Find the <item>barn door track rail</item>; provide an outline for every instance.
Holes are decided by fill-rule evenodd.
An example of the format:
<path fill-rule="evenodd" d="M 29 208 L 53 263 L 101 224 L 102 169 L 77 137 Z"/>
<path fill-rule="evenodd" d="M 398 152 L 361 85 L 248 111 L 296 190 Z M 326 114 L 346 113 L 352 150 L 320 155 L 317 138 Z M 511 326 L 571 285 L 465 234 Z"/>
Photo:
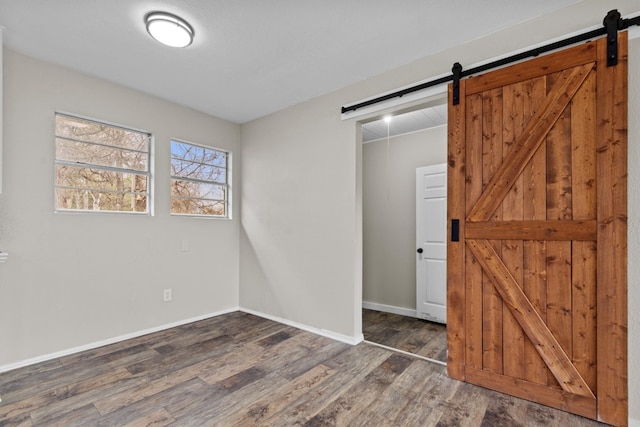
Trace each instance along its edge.
<path fill-rule="evenodd" d="M 372 105 L 380 103 L 428 88 L 449 82 L 453 82 L 453 105 L 457 105 L 459 101 L 459 79 L 466 77 L 510 64 L 531 57 L 535 57 L 545 53 L 605 35 L 607 36 L 607 66 L 616 66 L 618 59 L 617 32 L 625 30 L 634 25 L 640 26 L 640 16 L 632 18 L 623 19 L 617 9 L 608 12 L 603 21 L 603 27 L 523 52 L 476 67 L 466 70 L 457 61 L 453 66 L 451 75 L 429 81 L 407 88 L 358 103 L 341 107 L 342 114 Z"/>

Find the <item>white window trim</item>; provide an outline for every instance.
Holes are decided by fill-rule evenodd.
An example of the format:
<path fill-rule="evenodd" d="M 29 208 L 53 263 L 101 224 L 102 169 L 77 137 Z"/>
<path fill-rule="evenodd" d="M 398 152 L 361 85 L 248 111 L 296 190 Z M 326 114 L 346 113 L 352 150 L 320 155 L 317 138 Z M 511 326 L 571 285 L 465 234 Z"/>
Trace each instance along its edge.
<path fill-rule="evenodd" d="M 232 193 L 232 176 L 233 154 L 230 150 L 213 146 L 193 142 L 180 138 L 170 138 L 169 143 L 169 152 L 171 149 L 171 142 L 183 143 L 206 149 L 213 150 L 226 153 L 227 157 L 226 178 L 226 205 L 225 209 L 226 215 L 222 216 L 197 214 L 173 213 L 171 211 L 171 181 L 175 177 L 169 172 L 169 212 L 172 217 L 180 217 L 200 219 L 223 220 L 232 220 Z M 169 160 L 171 163 L 171 153 L 169 153 Z"/>
<path fill-rule="evenodd" d="M 77 215 L 122 215 L 145 216 L 154 216 L 155 185 L 153 185 L 154 179 L 154 135 L 149 131 L 138 128 L 91 117 L 62 110 L 55 110 L 53 115 L 54 143 L 52 146 L 53 154 L 53 189 L 52 193 L 53 197 L 53 209 L 54 213 Z M 100 123 L 106 125 L 136 132 L 143 133 L 148 135 L 148 171 L 144 173 L 147 177 L 147 212 L 108 211 L 65 209 L 59 209 L 56 205 L 56 170 L 55 166 L 58 164 L 66 164 L 65 161 L 58 161 L 55 153 L 56 149 L 55 140 L 57 136 L 55 129 L 55 120 L 57 115 L 59 115 Z M 125 169 L 112 168 L 100 165 L 100 169 L 121 171 Z M 74 166 L 71 162 L 67 164 Z M 134 171 L 139 173 L 141 171 Z"/>

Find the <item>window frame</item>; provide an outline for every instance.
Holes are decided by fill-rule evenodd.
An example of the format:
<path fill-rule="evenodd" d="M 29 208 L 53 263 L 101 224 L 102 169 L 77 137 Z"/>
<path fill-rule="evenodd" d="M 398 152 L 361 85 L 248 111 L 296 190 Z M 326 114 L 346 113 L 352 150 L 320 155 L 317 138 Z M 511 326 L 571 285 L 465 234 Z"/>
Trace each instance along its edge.
<path fill-rule="evenodd" d="M 203 218 L 211 219 L 228 220 L 232 220 L 232 153 L 230 150 L 203 144 L 196 143 L 179 138 L 170 138 L 169 145 L 169 212 L 171 216 L 180 217 Z M 226 158 L 225 173 L 225 184 L 214 181 L 201 180 L 173 175 L 171 169 L 173 157 L 171 152 L 173 143 L 185 144 L 206 150 L 216 151 L 225 154 Z M 172 201 L 174 197 L 172 194 L 172 183 L 174 179 L 182 181 L 187 181 L 218 185 L 224 186 L 225 200 L 212 199 L 184 198 L 186 199 L 223 201 L 225 206 L 225 215 L 219 215 L 195 213 L 176 213 L 172 212 Z M 219 168 L 221 166 L 211 165 L 206 165 Z"/>
<path fill-rule="evenodd" d="M 104 215 L 115 214 L 119 215 L 154 216 L 154 187 L 153 183 L 154 177 L 153 171 L 154 165 L 154 135 L 148 131 L 103 120 L 63 111 L 54 111 L 54 133 L 53 156 L 54 160 L 53 175 L 53 207 L 55 213 Z M 57 206 L 57 192 L 58 188 L 83 189 L 74 187 L 59 186 L 57 182 L 56 170 L 58 165 L 80 168 L 84 168 L 88 170 L 94 169 L 119 173 L 145 176 L 147 185 L 145 194 L 147 199 L 146 211 L 91 210 L 93 209 L 65 209 Z M 69 141 L 74 141 L 95 146 L 103 146 L 108 148 L 139 152 L 147 154 L 146 171 L 93 164 L 57 159 L 57 139 L 63 139 Z M 147 151 L 115 147 L 108 144 L 73 139 L 59 136 L 56 129 L 56 125 L 58 116 L 63 116 L 68 118 L 91 122 L 110 127 L 138 133 L 145 135 L 147 140 Z"/>

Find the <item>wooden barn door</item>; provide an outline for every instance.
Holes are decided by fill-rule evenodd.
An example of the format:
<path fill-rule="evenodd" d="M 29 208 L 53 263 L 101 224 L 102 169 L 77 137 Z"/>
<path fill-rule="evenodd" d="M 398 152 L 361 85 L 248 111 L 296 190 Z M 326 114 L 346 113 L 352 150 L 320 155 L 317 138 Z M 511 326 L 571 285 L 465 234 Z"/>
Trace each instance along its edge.
<path fill-rule="evenodd" d="M 452 105 L 449 87 L 448 198 L 448 372 L 451 377 L 619 426 L 627 424 L 627 301 L 626 292 L 627 44 L 626 33 L 619 34 L 619 65 L 607 67 L 605 38 L 461 81 L 459 105 Z M 459 241 L 452 241 L 452 227 L 456 219 L 459 225 Z"/>

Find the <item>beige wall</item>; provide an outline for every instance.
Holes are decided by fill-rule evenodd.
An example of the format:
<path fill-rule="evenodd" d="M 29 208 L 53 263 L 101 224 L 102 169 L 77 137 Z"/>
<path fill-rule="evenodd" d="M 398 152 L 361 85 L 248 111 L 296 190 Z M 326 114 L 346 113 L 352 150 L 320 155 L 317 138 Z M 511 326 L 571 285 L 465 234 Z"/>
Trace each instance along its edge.
<path fill-rule="evenodd" d="M 421 131 L 390 138 L 388 148 L 386 139 L 363 144 L 363 301 L 414 310 L 416 309 L 416 168 L 446 162 L 447 142 L 447 130 L 446 125 Z"/>
<path fill-rule="evenodd" d="M 355 304 L 361 304 L 361 280 L 355 280 L 361 273 L 360 250 L 361 241 L 356 240 L 359 226 L 356 171 L 356 129 L 354 125 L 340 121 L 339 104 L 335 101 L 306 103 L 281 113 L 243 125 L 241 154 L 243 163 L 242 207 L 240 303 L 242 307 L 347 337 L 354 337 L 361 332 L 355 329 L 361 315 L 355 313 Z"/>
<path fill-rule="evenodd" d="M 0 248 L 9 252 L 9 260 L 0 266 L 0 366 L 9 364 L 238 306 L 238 207 L 233 220 L 169 217 L 169 141 L 172 137 L 231 150 L 234 155 L 234 183 L 238 185 L 240 130 L 238 126 L 144 94 L 5 50 L 4 63 L 4 191 L 0 198 Z M 53 213 L 54 111 L 64 111 L 152 132 L 155 139 L 155 216 L 149 216 Z M 162 303 L 162 289 L 173 288 L 173 302 Z M 190 252 L 181 252 L 182 239 L 189 240 Z"/>
<path fill-rule="evenodd" d="M 3 166 L 3 137 L 2 139 L 3 131 L 3 112 L 2 114 L 3 106 L 3 102 L 0 102 L 0 194 L 2 193 L 2 184 L 3 172 L 2 174 Z M 3 99 L 3 48 L 2 50 L 3 42 L 3 28 L 0 28 L 0 101 Z"/>

